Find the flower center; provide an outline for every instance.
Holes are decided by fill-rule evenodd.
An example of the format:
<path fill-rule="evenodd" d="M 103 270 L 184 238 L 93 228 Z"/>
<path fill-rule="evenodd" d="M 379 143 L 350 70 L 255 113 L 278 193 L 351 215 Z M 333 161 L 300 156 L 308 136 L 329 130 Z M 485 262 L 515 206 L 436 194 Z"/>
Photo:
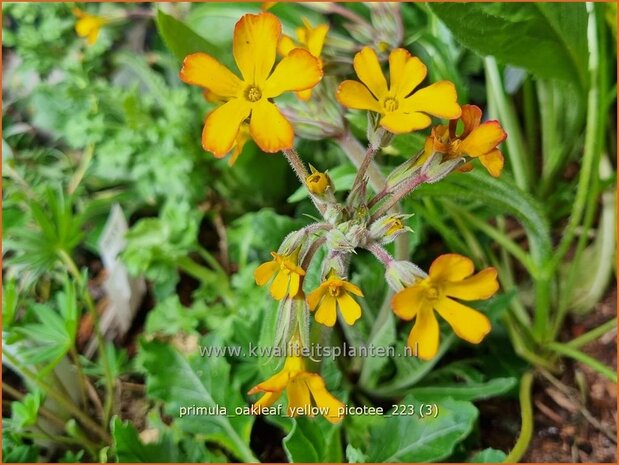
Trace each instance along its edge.
<path fill-rule="evenodd" d="M 390 112 L 395 111 L 397 110 L 399 106 L 398 101 L 394 98 L 389 97 L 384 100 L 383 105 L 386 111 Z"/>
<path fill-rule="evenodd" d="M 248 101 L 252 102 L 256 102 L 261 99 L 262 95 L 261 91 L 258 87 L 251 85 L 246 89 L 245 93 L 245 97 Z"/>
<path fill-rule="evenodd" d="M 428 300 L 434 300 L 438 299 L 439 295 L 439 293 L 438 289 L 434 286 L 430 286 L 425 290 L 425 295 Z"/>
<path fill-rule="evenodd" d="M 331 285 L 330 287 L 329 285 L 329 290 L 330 296 L 335 297 L 339 297 L 341 293 L 341 287 L 337 285 Z"/>

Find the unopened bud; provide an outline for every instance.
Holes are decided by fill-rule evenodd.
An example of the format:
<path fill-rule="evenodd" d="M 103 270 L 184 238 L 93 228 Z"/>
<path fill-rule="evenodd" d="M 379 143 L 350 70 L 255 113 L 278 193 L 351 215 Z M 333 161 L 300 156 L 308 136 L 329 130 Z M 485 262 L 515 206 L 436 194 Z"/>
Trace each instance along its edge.
<path fill-rule="evenodd" d="M 424 164 L 421 170 L 426 179 L 425 183 L 434 183 L 439 181 L 456 169 L 466 160 L 460 157 L 459 158 L 443 160 L 443 154 L 436 152 L 434 152 Z"/>
<path fill-rule="evenodd" d="M 396 292 L 414 284 L 418 280 L 425 279 L 428 275 L 416 265 L 408 261 L 398 260 L 393 260 L 387 267 L 385 274 L 385 278 L 389 286 Z"/>
<path fill-rule="evenodd" d="M 322 196 L 327 190 L 331 188 L 332 183 L 330 178 L 326 172 L 319 172 L 311 164 L 309 165 L 311 173 L 306 177 L 305 182 L 307 187 L 310 192 L 318 196 Z"/>
<path fill-rule="evenodd" d="M 414 215 L 406 214 L 408 215 L 400 214 L 389 214 L 381 217 L 372 224 L 370 228 L 370 238 L 378 242 L 383 245 L 394 241 L 396 237 L 405 232 L 412 232 L 411 228 L 405 226 L 404 221 Z"/>
<path fill-rule="evenodd" d="M 414 175 L 421 169 L 423 162 L 424 150 L 420 150 L 420 151 L 400 165 L 395 168 L 387 177 L 386 183 L 389 190 L 391 190 Z"/>

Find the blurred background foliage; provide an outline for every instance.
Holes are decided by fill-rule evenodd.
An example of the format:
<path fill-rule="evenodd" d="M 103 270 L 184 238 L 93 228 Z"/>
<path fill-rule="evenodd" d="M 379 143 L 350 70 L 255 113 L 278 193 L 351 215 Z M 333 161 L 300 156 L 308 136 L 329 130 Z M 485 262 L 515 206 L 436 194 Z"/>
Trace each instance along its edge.
<path fill-rule="evenodd" d="M 491 317 L 494 331 L 483 345 L 471 349 L 444 335 L 440 355 L 430 363 L 407 358 L 328 361 L 322 369 L 330 391 L 350 405 L 438 404 L 442 412 L 433 422 L 404 417 L 350 417 L 338 426 L 306 419 L 200 416 L 178 418 L 179 406 L 248 406 L 247 388 L 274 371 L 277 362 L 263 357 L 200 357 L 198 346 L 240 345 L 272 341 L 276 305 L 253 282 L 253 271 L 290 231 L 307 224 L 313 209 L 281 155 L 265 155 L 250 141 L 234 167 L 203 152 L 199 144 L 202 120 L 211 107 L 199 90 L 179 82 L 180 61 L 188 53 L 205 50 L 231 66 L 232 28 L 242 14 L 261 11 L 259 3 L 139 4 L 3 3 L 3 399 L 3 460 L 206 462 L 265 460 L 316 461 L 503 461 L 508 452 L 485 442 L 475 402 L 501 395 L 522 402 L 522 432 L 508 460 L 520 459 L 532 434 L 530 391 L 533 373 L 553 378 L 560 370 L 563 356 L 581 361 L 616 383 L 616 373 L 579 349 L 616 327 L 613 319 L 570 341 L 563 330 L 566 323 L 587 314 L 604 298 L 616 274 L 616 4 L 474 3 L 377 5 L 367 4 L 277 4 L 271 8 L 290 35 L 305 16 L 312 24 L 331 23 L 324 55 L 328 72 L 343 79 L 351 74 L 352 55 L 363 45 L 406 47 L 428 65 L 430 82 L 446 78 L 456 83 L 460 102 L 477 104 L 506 128 L 506 172 L 497 180 L 480 170 L 451 176 L 439 185 L 424 185 L 403 203 L 403 211 L 412 213 L 410 247 L 413 260 L 424 268 L 446 250 L 470 256 L 478 266 L 497 266 L 503 293 L 479 307 Z M 112 341 L 99 332 L 102 268 L 98 243 L 113 205 L 120 205 L 130 225 L 121 259 L 131 275 L 146 277 L 149 290 L 127 335 Z M 353 332 L 336 337 L 403 348 L 406 328 L 393 324 L 377 335 L 371 328 L 387 290 L 380 265 L 361 253 L 350 276 L 366 293 L 364 316 Z M 355 170 L 337 141 L 301 139 L 296 146 L 304 160 L 330 173 L 338 191 L 350 188 Z M 398 165 L 422 146 L 425 132 L 396 137 L 377 159 L 385 169 Z M 74 8 L 113 19 L 92 47 L 76 35 Z M 350 130 L 364 143 L 367 121 L 363 113 L 346 114 Z M 99 352 L 87 355 L 82 333 L 99 341 Z M 308 286 L 318 281 L 318 269 L 308 270 Z"/>

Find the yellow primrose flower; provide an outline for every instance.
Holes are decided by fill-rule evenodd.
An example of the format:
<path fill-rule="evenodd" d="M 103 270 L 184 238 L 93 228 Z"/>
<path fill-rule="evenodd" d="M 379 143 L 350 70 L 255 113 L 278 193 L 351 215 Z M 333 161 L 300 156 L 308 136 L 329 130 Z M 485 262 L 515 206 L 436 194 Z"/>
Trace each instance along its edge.
<path fill-rule="evenodd" d="M 344 405 L 327 391 L 324 381 L 319 374 L 307 372 L 303 358 L 296 356 L 287 357 L 284 368 L 272 377 L 252 388 L 247 394 L 254 394 L 260 392 L 266 393 L 253 405 L 257 409 L 270 407 L 278 400 L 285 389 L 288 397 L 288 416 L 297 416 L 305 412 L 314 405 L 320 409 L 326 419 L 333 424 L 340 422 L 343 417 Z"/>
<path fill-rule="evenodd" d="M 270 99 L 289 91 L 299 91 L 313 88 L 322 79 L 322 71 L 319 61 L 306 50 L 294 49 L 275 66 L 276 50 L 281 33 L 281 24 L 275 16 L 269 13 L 262 13 L 258 15 L 246 14 L 236 23 L 233 39 L 233 55 L 242 76 L 241 80 L 209 54 L 195 53 L 185 58 L 180 74 L 181 80 L 207 89 L 227 101 L 207 115 L 202 135 L 202 147 L 217 157 L 223 157 L 232 147 L 242 123 L 249 118 L 249 134 L 263 151 L 271 153 L 292 148 L 294 141 L 293 127 Z"/>
<path fill-rule="evenodd" d="M 340 278 L 332 271 L 324 282 L 316 289 L 309 294 L 307 300 L 311 311 L 317 310 L 315 317 L 316 321 L 330 327 L 334 326 L 337 318 L 336 308 L 338 307 L 345 321 L 349 325 L 353 325 L 361 316 L 361 307 L 350 294 L 354 294 L 363 298 L 363 294 L 360 288 Z"/>
<path fill-rule="evenodd" d="M 254 275 L 256 283 L 260 286 L 265 285 L 275 274 L 275 278 L 272 283 L 270 289 L 270 293 L 274 299 L 280 300 L 288 294 L 291 299 L 300 291 L 301 283 L 301 277 L 305 275 L 305 271 L 297 264 L 299 249 L 289 255 L 281 255 L 272 251 L 273 260 L 263 263 L 255 270 Z"/>
<path fill-rule="evenodd" d="M 355 71 L 361 82 L 348 80 L 341 83 L 337 91 L 337 100 L 346 107 L 373 111 L 382 115 L 379 124 L 388 131 L 395 134 L 405 133 L 425 128 L 432 124 L 429 115 L 449 119 L 458 118 L 462 112 L 458 104 L 455 86 L 449 81 L 440 81 L 419 90 L 415 90 L 427 75 L 427 68 L 417 57 L 413 57 L 407 50 L 400 48 L 392 50 L 389 57 L 390 85 L 388 86 L 375 51 L 369 47 L 365 47 L 355 55 L 353 64 Z"/>
<path fill-rule="evenodd" d="M 306 18 L 302 18 L 304 26 L 296 29 L 297 38 L 300 45 L 296 45 L 293 39 L 283 34 L 278 45 L 278 52 L 283 56 L 287 56 L 291 51 L 297 47 L 302 48 L 310 52 L 316 59 L 317 57 L 322 67 L 322 61 L 320 57 L 322 52 L 323 47 L 329 28 L 328 24 L 323 24 L 313 27 Z M 296 93 L 300 99 L 306 101 L 311 98 L 312 90 L 308 89 Z"/>
<path fill-rule="evenodd" d="M 485 315 L 452 299 L 471 300 L 488 299 L 498 291 L 497 272 L 493 267 L 487 268 L 474 275 L 474 266 L 471 260 L 463 256 L 455 254 L 446 254 L 437 258 L 430 267 L 429 276 L 402 290 L 393 297 L 392 308 L 400 318 L 407 320 L 416 319 L 408 340 L 408 347 L 423 360 L 431 360 L 438 352 L 440 332 L 439 326 L 434 314 L 434 309 L 449 323 L 457 336 L 473 344 L 478 344 L 491 331 L 491 323 Z"/>
<path fill-rule="evenodd" d="M 434 127 L 431 134 L 426 141 L 424 158 L 436 151 L 445 154 L 450 159 L 467 155 L 474 158 L 478 158 L 490 174 L 495 177 L 499 176 L 504 165 L 504 158 L 501 151 L 496 147 L 506 139 L 507 135 L 498 121 L 493 120 L 481 123 L 482 113 L 481 109 L 474 105 L 463 105 L 461 118 L 450 121 L 449 126 L 441 125 Z M 463 130 L 460 136 L 456 134 L 458 119 L 463 122 Z M 466 165 L 465 171 L 471 167 Z"/>
<path fill-rule="evenodd" d="M 308 189 L 311 193 L 318 195 L 322 195 L 330 187 L 331 183 L 329 176 L 325 173 L 317 171 L 310 163 L 310 175 L 306 176 L 305 182 Z"/>
<path fill-rule="evenodd" d="M 74 8 L 72 13 L 76 16 L 77 20 L 75 24 L 75 30 L 78 36 L 86 39 L 87 43 L 90 45 L 94 45 L 99 37 L 101 28 L 105 25 L 109 23 L 109 20 L 100 16 L 89 14 L 78 8 Z"/>

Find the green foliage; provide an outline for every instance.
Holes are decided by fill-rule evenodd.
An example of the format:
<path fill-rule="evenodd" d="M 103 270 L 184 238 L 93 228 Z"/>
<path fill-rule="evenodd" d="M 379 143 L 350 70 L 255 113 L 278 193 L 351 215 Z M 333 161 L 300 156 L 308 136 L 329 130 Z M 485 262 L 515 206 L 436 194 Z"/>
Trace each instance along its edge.
<path fill-rule="evenodd" d="M 234 408 L 247 406 L 239 392 L 239 387 L 230 377 L 230 368 L 224 357 L 205 358 L 195 354 L 190 358 L 185 358 L 168 345 L 155 342 L 142 341 L 141 346 L 142 363 L 147 374 L 147 387 L 149 396 L 164 403 L 164 410 L 170 415 L 179 416 L 181 407 L 204 407 L 215 409 L 220 406 L 229 410 L 230 416 L 213 414 L 209 415 L 188 415 L 176 420 L 178 427 L 185 432 L 196 435 L 217 443 L 232 453 L 235 457 L 244 460 L 251 456 L 248 446 L 253 416 L 234 415 Z M 212 337 L 201 341 L 205 347 L 222 344 Z"/>
<path fill-rule="evenodd" d="M 439 411 L 436 417 L 430 416 L 420 417 L 419 409 L 425 410 L 428 404 L 424 404 L 412 396 L 407 396 L 400 405 L 414 407 L 415 415 L 393 415 L 389 417 L 379 419 L 370 430 L 370 440 L 364 451 L 366 462 L 422 462 L 439 461 L 449 456 L 456 444 L 463 440 L 471 431 L 478 414 L 477 409 L 469 402 L 459 401 L 444 397 L 438 405 Z M 404 407 L 404 411 L 410 412 L 409 407 Z"/>
<path fill-rule="evenodd" d="M 587 17 L 584 3 L 561 4 L 525 3 L 481 3 L 477 4 L 451 3 L 433 3 L 430 7 L 464 45 L 484 55 L 492 55 L 502 62 L 522 67 L 539 77 L 567 80 L 579 86 L 583 90 L 587 88 Z"/>

